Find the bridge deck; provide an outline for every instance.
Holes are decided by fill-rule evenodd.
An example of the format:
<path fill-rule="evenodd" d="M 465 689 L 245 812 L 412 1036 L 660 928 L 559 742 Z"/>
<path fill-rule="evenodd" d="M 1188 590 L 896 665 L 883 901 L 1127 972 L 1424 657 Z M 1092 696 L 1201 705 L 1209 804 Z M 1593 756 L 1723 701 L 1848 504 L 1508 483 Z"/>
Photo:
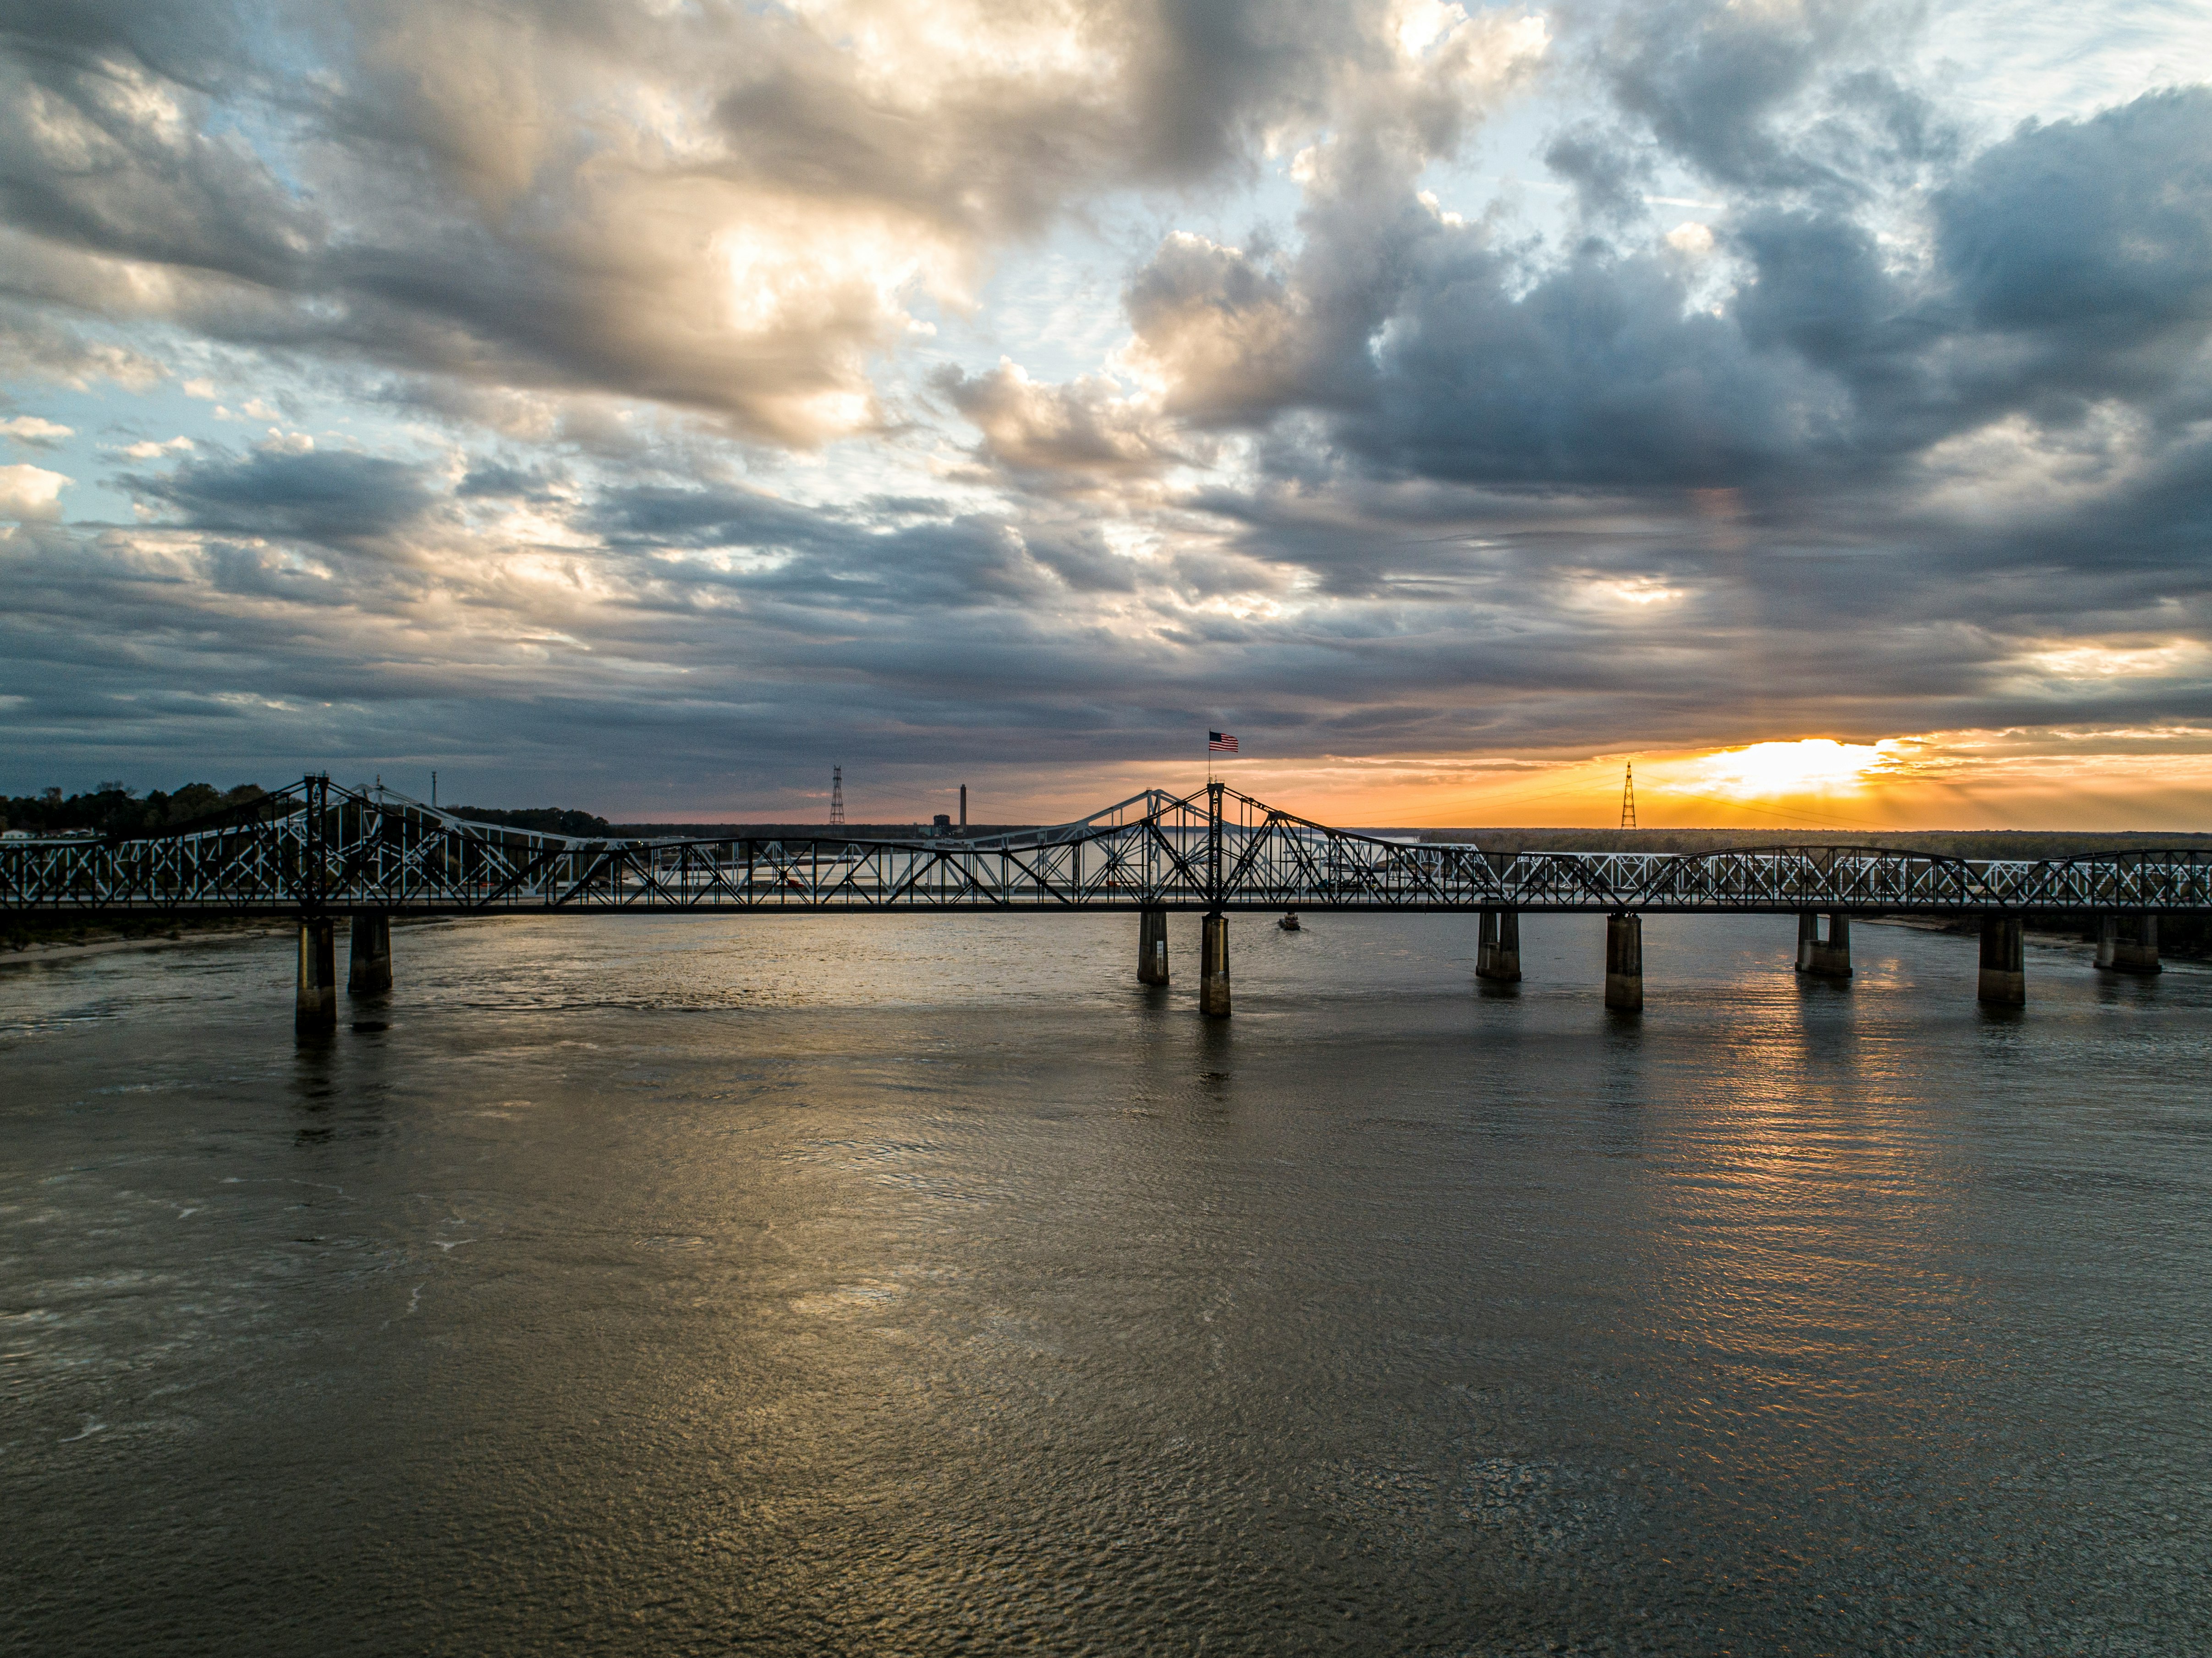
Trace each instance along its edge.
<path fill-rule="evenodd" d="M 313 776 L 252 806 L 172 834 L 137 839 L 11 839 L 0 842 L 0 913 L 20 916 L 157 914 L 675 912 L 798 913 L 1098 909 L 1789 913 L 1965 914 L 1993 911 L 2212 911 L 2212 853 L 2147 850 L 2031 861 L 1976 861 L 1915 852 L 1814 845 L 1681 853 L 1490 852 L 1477 845 L 1411 844 L 1313 823 L 1219 785 L 1184 798 L 1150 791 L 1067 825 L 988 839 L 585 840 L 468 822 L 387 791 L 342 787 Z"/>

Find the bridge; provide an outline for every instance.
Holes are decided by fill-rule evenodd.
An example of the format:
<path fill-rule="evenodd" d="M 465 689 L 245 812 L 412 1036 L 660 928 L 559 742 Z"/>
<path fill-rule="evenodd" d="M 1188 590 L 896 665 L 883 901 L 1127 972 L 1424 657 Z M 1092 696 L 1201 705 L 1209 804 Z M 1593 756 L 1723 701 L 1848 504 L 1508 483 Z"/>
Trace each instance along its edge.
<path fill-rule="evenodd" d="M 381 787 L 343 787 L 320 774 L 204 821 L 151 836 L 14 838 L 0 841 L 0 916 L 40 921 L 118 916 L 297 915 L 301 929 L 300 1017 L 303 1029 L 335 1025 L 334 920 L 351 916 L 352 988 L 365 993 L 389 988 L 391 917 L 515 913 L 837 913 L 1120 909 L 1139 914 L 1139 979 L 1167 983 L 1166 913 L 1203 912 L 1200 1005 L 1209 1013 L 1230 1012 L 1227 915 L 1233 911 L 1447 911 L 1480 914 L 1477 977 L 1505 983 L 1519 979 L 1518 916 L 1522 911 L 1607 914 L 1607 1004 L 1627 1011 L 1642 1006 L 1641 915 L 1651 913 L 1795 914 L 1799 919 L 1798 969 L 1818 976 L 1848 977 L 1850 919 L 1893 914 L 1981 918 L 1983 999 L 2016 1005 L 2026 1000 L 2021 926 L 2027 912 L 2072 914 L 2100 927 L 2100 966 L 2154 973 L 2160 914 L 2212 913 L 2212 853 L 2142 850 L 2030 861 L 1990 861 L 1856 846 L 1766 847 L 1689 853 L 1497 852 L 1473 844 L 1413 843 L 1331 828 L 1274 808 L 1218 782 L 1184 797 L 1150 790 L 1070 823 L 982 838 L 579 838 L 472 822 Z"/>

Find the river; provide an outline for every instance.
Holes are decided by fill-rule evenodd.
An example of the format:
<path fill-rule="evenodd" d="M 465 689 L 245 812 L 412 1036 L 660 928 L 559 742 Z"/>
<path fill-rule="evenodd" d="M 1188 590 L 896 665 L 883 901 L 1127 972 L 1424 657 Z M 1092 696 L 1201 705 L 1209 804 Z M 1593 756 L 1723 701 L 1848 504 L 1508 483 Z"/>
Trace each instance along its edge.
<path fill-rule="evenodd" d="M 2153 981 L 2095 974 L 2085 950 L 2031 944 L 2024 1013 L 1978 1009 L 1973 939 L 1863 924 L 1848 987 L 1798 979 L 1791 918 L 1646 918 L 1647 1012 L 1626 1022 L 1600 1007 L 1603 918 L 1526 916 L 1518 993 L 1476 993 L 1473 917 L 1310 915 L 1298 934 L 1234 918 L 1235 1018 L 1196 1015 L 1196 920 L 1175 918 L 1175 986 L 1136 986 L 1133 916 L 511 919 L 398 926 L 389 1001 L 343 1005 L 336 1039 L 295 1047 L 286 940 L 221 939 L 0 968 L 0 1412 L 9 1516 L 0 1533 L 0 1639 L 40 1654 L 626 1653 L 2130 1654 L 2198 1654 L 2211 1628 L 2212 972 L 2179 963 Z"/>

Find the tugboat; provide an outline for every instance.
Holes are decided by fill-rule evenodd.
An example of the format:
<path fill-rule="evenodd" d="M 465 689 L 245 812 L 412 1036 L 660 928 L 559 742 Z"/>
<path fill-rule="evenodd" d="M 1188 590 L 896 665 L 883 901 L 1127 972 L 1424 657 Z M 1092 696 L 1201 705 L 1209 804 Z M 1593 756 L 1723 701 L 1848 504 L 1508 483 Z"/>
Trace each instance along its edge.
<path fill-rule="evenodd" d="M 1302 930 L 1300 923 L 1295 911 L 1288 911 L 1279 920 L 1279 927 L 1285 932 L 1295 932 Z"/>

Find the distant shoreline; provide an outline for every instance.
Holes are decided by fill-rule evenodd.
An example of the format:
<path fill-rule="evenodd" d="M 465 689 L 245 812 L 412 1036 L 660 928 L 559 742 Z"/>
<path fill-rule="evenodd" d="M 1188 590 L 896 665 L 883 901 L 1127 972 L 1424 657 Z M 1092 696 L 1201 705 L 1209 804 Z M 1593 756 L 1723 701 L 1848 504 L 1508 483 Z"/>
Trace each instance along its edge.
<path fill-rule="evenodd" d="M 262 917 L 222 921 L 185 924 L 147 922 L 141 932 L 106 923 L 63 929 L 44 929 L 30 936 L 0 938 L 0 967 L 77 958 L 135 950 L 149 951 L 224 938 L 289 937 L 294 930 L 292 923 Z"/>

